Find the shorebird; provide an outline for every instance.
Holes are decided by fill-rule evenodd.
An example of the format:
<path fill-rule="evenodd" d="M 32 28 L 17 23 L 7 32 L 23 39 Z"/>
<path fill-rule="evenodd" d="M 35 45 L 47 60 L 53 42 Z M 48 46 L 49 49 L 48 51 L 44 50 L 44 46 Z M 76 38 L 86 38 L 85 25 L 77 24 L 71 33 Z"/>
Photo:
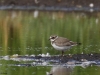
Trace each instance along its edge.
<path fill-rule="evenodd" d="M 54 49 L 61 51 L 62 51 L 62 55 L 63 57 L 64 51 L 69 50 L 71 47 L 82 44 L 80 43 L 74 42 L 69 40 L 69 39 L 62 37 L 60 37 L 56 35 L 51 35 L 49 39 L 51 41 L 51 45 L 55 48 Z"/>

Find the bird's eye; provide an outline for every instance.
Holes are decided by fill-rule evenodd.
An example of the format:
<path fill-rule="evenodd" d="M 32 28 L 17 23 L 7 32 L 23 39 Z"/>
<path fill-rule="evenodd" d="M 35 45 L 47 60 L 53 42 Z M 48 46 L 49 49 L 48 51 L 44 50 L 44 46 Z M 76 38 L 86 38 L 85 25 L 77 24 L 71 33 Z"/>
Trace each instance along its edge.
<path fill-rule="evenodd" d="M 55 37 L 52 37 L 53 40 Z"/>

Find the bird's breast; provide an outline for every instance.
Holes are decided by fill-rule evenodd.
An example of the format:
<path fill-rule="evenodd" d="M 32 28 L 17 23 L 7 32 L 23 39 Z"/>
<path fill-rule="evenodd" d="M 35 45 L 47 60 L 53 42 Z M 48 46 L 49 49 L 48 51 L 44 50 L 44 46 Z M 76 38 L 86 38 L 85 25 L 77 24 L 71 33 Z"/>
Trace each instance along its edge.
<path fill-rule="evenodd" d="M 51 43 L 52 46 L 57 50 L 66 50 L 71 48 L 71 46 L 57 46 L 55 43 Z"/>

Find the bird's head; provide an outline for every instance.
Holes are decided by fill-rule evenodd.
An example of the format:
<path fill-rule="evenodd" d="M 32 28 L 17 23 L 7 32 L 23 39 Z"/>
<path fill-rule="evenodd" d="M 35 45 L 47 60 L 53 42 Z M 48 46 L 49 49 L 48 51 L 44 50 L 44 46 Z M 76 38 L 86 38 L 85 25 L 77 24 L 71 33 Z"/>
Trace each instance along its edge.
<path fill-rule="evenodd" d="M 51 35 L 49 39 L 50 41 L 54 41 L 59 37 L 56 35 Z"/>

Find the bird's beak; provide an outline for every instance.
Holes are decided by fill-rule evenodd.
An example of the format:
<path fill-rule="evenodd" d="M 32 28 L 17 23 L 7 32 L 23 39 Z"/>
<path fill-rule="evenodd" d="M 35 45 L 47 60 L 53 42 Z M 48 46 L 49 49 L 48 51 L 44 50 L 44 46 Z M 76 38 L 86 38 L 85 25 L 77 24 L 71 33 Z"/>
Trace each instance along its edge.
<path fill-rule="evenodd" d="M 51 38 L 47 39 L 50 40 L 50 39 Z"/>

